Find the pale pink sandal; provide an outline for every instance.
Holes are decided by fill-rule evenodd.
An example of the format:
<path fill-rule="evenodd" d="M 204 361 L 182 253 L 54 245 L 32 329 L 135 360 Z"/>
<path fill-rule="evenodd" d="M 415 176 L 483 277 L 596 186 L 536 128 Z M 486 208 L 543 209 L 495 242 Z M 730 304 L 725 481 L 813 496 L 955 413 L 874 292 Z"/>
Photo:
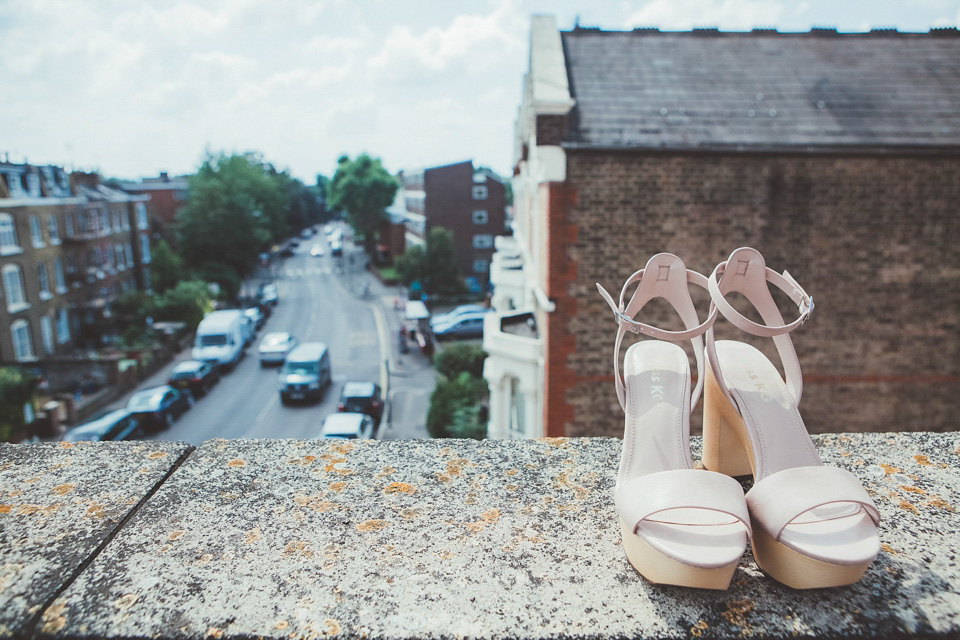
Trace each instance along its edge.
<path fill-rule="evenodd" d="M 686 269 L 684 263 L 674 255 L 663 253 L 651 258 L 644 269 L 633 274 L 624 284 L 618 306 L 598 283 L 598 289 L 615 314 L 618 324 L 614 363 L 617 396 L 625 413 L 625 434 L 614 499 L 620 519 L 624 552 L 632 565 L 651 582 L 711 589 L 727 589 L 750 534 L 750 522 L 742 488 L 736 480 L 718 473 L 693 469 L 689 446 L 689 415 L 702 390 L 702 374 L 691 395 L 688 356 L 674 341 L 692 340 L 698 371 L 703 371 L 703 334 L 718 316 L 716 311 L 701 325 L 689 293 L 688 282 L 707 288 L 706 277 Z M 686 331 L 666 331 L 632 320 L 648 301 L 660 296 L 674 307 L 686 327 Z M 622 339 L 627 331 L 659 339 L 637 342 L 627 350 L 624 360 L 624 381 L 620 378 L 619 355 Z M 628 285 L 639 283 L 628 304 L 623 305 Z"/>
<path fill-rule="evenodd" d="M 803 387 L 800 367 L 789 333 L 804 323 L 814 308 L 813 301 L 786 271 L 781 275 L 767 268 L 761 254 L 752 248 L 740 248 L 716 268 L 708 280 L 712 303 L 730 323 L 752 335 L 772 337 L 785 372 L 784 380 L 775 367 L 758 349 L 739 341 L 715 341 L 712 326 L 705 336 L 708 367 L 704 404 L 703 463 L 709 469 L 733 476 L 752 474 L 756 482 L 746 496 L 754 531 L 752 544 L 757 564 L 773 578 L 796 589 L 843 586 L 858 581 L 879 552 L 880 544 L 876 526 L 881 515 L 855 475 L 839 468 L 824 467 L 797 409 Z M 786 325 L 768 288 L 768 281 L 784 291 L 799 308 L 799 318 Z M 730 292 L 740 292 L 756 308 L 765 324 L 758 324 L 743 316 L 723 298 Z"/>

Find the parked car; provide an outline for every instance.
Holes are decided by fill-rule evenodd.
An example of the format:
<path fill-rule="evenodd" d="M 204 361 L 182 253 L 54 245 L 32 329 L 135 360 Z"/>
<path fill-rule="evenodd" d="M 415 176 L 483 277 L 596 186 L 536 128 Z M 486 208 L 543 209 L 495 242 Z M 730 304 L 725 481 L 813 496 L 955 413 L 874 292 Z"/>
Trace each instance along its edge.
<path fill-rule="evenodd" d="M 322 245 L 316 244 L 310 249 L 311 256 L 318 257 L 322 257 L 325 255 L 325 251 Z"/>
<path fill-rule="evenodd" d="M 328 416 L 324 421 L 320 434 L 322 438 L 353 439 L 373 439 L 374 421 L 370 416 L 362 413 L 336 413 Z"/>
<path fill-rule="evenodd" d="M 467 314 L 476 313 L 486 313 L 491 311 L 492 309 L 479 304 L 463 304 L 446 313 L 434 315 L 430 321 L 431 326 L 436 325 L 441 325 L 449 323 L 453 320 Z"/>
<path fill-rule="evenodd" d="M 276 306 L 278 302 L 278 291 L 276 283 L 267 283 L 259 285 L 258 292 L 259 302 L 263 305 L 268 304 L 272 306 Z"/>
<path fill-rule="evenodd" d="M 194 360 L 187 360 L 179 363 L 175 366 L 168 377 L 167 384 L 177 389 L 188 390 L 195 398 L 206 395 L 210 390 L 221 378 L 220 369 L 212 363 Z"/>
<path fill-rule="evenodd" d="M 461 338 L 482 337 L 484 320 L 485 313 L 469 312 L 461 315 L 445 323 L 433 325 L 432 328 L 434 335 L 438 338 Z"/>
<path fill-rule="evenodd" d="M 136 439 L 143 436 L 143 430 L 137 417 L 125 408 L 111 411 L 97 418 L 80 425 L 70 430 L 64 435 L 63 440 L 68 442 L 87 441 L 106 441 Z"/>
<path fill-rule="evenodd" d="M 310 228 L 306 228 L 301 232 L 300 237 L 304 239 L 309 239 L 313 234 L 313 227 L 308 227 Z"/>
<path fill-rule="evenodd" d="M 292 257 L 294 254 L 294 248 L 289 245 L 285 245 L 280 249 L 279 254 L 282 257 Z"/>
<path fill-rule="evenodd" d="M 336 257 L 337 256 L 341 256 L 343 252 L 342 242 L 339 240 L 333 240 L 331 243 L 331 255 Z"/>
<path fill-rule="evenodd" d="M 285 404 L 289 401 L 311 399 L 318 400 L 322 398 L 325 388 L 331 384 L 331 367 L 329 351 L 325 344 L 317 342 L 310 342 L 298 345 L 287 355 L 281 368 L 279 379 L 279 392 L 281 403 Z"/>
<path fill-rule="evenodd" d="M 338 412 L 351 412 L 367 414 L 374 419 L 375 425 L 379 425 L 383 409 L 380 385 L 370 382 L 347 382 L 342 389 L 337 408 Z"/>
<path fill-rule="evenodd" d="M 265 335 L 261 341 L 258 348 L 259 359 L 261 366 L 265 366 L 269 364 L 282 364 L 287 355 L 296 346 L 298 339 L 288 332 L 273 332 Z"/>
<path fill-rule="evenodd" d="M 258 307 L 250 307 L 244 310 L 245 315 L 252 321 L 256 331 L 257 330 L 261 329 L 266 320 L 266 317 Z"/>
<path fill-rule="evenodd" d="M 299 247 L 300 242 L 298 238 L 294 237 L 289 240 L 288 245 L 289 247 L 294 248 Z"/>
<path fill-rule="evenodd" d="M 188 391 L 180 391 L 167 385 L 163 385 L 138 392 L 132 395 L 127 404 L 126 408 L 140 420 L 141 424 L 147 429 L 154 432 L 169 428 L 177 418 L 188 410 L 193 404 L 194 400 L 192 394 Z"/>

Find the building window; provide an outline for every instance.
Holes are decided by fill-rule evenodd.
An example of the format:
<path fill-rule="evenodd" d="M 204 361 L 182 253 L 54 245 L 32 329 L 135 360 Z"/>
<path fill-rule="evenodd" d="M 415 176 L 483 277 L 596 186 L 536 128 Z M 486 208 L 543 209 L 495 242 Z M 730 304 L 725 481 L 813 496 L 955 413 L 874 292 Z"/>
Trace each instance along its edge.
<path fill-rule="evenodd" d="M 57 257 L 54 262 L 55 266 L 55 274 L 56 292 L 61 294 L 66 292 L 66 288 L 64 271 L 63 262 L 61 257 Z"/>
<path fill-rule="evenodd" d="M 127 267 L 125 257 L 125 251 L 123 246 L 120 242 L 114 245 L 114 249 L 116 260 L 116 265 L 118 270 L 125 270 Z"/>
<path fill-rule="evenodd" d="M 32 245 L 36 248 L 41 248 L 45 246 L 40 220 L 36 215 L 30 216 L 29 221 Z"/>
<path fill-rule="evenodd" d="M 149 228 L 149 221 L 147 215 L 147 211 L 144 203 L 138 202 L 136 205 L 136 212 L 138 224 L 138 229 L 145 230 Z"/>
<path fill-rule="evenodd" d="M 472 189 L 472 195 L 474 200 L 483 200 L 487 199 L 488 190 L 486 185 L 475 185 Z"/>
<path fill-rule="evenodd" d="M 67 212 L 64 217 L 65 225 L 65 231 L 66 237 L 71 238 L 74 236 L 74 217 L 72 212 Z"/>
<path fill-rule="evenodd" d="M 147 264 L 151 262 L 150 247 L 150 243 L 148 234 L 143 234 L 139 237 L 141 238 L 141 243 L 142 263 Z"/>
<path fill-rule="evenodd" d="M 51 318 L 47 315 L 40 317 L 41 337 L 45 353 L 48 355 L 54 354 L 54 350 L 53 331 Z"/>
<path fill-rule="evenodd" d="M 127 264 L 129 264 L 132 268 L 134 265 L 134 256 L 132 247 L 132 243 L 128 241 L 125 245 L 126 257 Z"/>
<path fill-rule="evenodd" d="M 13 217 L 9 214 L 5 213 L 0 213 L 0 255 L 9 255 L 22 252 L 22 249 L 19 244 L 16 232 L 16 229 Z"/>
<path fill-rule="evenodd" d="M 129 231 L 130 229 L 129 210 L 124 210 L 121 216 L 121 227 L 123 231 Z"/>
<path fill-rule="evenodd" d="M 60 344 L 63 344 L 70 341 L 70 331 L 68 315 L 66 308 L 60 308 L 57 313 L 57 339 Z"/>
<path fill-rule="evenodd" d="M 46 262 L 41 262 L 37 264 L 38 281 L 39 287 L 39 296 L 41 300 L 47 300 L 51 298 L 52 294 L 50 288 L 49 277 Z"/>
<path fill-rule="evenodd" d="M 102 250 L 102 254 L 103 265 L 105 270 L 110 273 L 115 273 L 114 264 L 114 254 L 109 244 L 107 247 Z"/>
<path fill-rule="evenodd" d="M 473 260 L 473 269 L 474 273 L 479 274 L 487 274 L 489 269 L 489 261 L 481 259 Z"/>
<path fill-rule="evenodd" d="M 476 249 L 485 249 L 493 247 L 493 236 L 489 234 L 475 234 L 473 237 L 473 247 Z"/>
<path fill-rule="evenodd" d="M 28 173 L 27 178 L 28 192 L 31 197 L 41 197 L 40 180 L 38 175 L 34 173 Z"/>
<path fill-rule="evenodd" d="M 488 212 L 485 210 L 475 210 L 472 215 L 473 223 L 476 225 L 483 225 L 488 223 Z"/>
<path fill-rule="evenodd" d="M 9 313 L 15 313 L 29 307 L 26 301 L 21 271 L 19 266 L 14 264 L 7 264 L 2 269 L 4 286 L 5 290 L 8 309 Z"/>
<path fill-rule="evenodd" d="M 61 242 L 59 231 L 59 223 L 56 215 L 52 215 L 48 217 L 48 233 L 50 240 L 50 244 L 55 245 L 59 245 Z"/>
<path fill-rule="evenodd" d="M 19 361 L 31 360 L 35 358 L 30 330 L 28 322 L 24 318 L 11 323 L 11 333 L 13 340 L 15 359 Z"/>
<path fill-rule="evenodd" d="M 23 188 L 20 176 L 17 174 L 7 174 L 7 182 L 11 198 L 19 198 L 24 196 Z"/>

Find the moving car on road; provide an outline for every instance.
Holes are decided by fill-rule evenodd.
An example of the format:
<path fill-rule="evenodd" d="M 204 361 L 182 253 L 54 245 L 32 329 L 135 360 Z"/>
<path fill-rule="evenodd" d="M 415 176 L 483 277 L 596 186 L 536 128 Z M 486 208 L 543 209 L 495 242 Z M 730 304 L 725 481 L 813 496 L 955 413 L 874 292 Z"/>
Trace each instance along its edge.
<path fill-rule="evenodd" d="M 244 310 L 245 315 L 253 322 L 255 330 L 261 329 L 266 320 L 266 317 L 258 307 L 251 307 Z"/>
<path fill-rule="evenodd" d="M 347 382 L 343 387 L 337 407 L 338 412 L 364 413 L 374 419 L 375 425 L 379 425 L 382 416 L 383 406 L 381 396 L 381 390 L 379 385 L 371 382 Z"/>
<path fill-rule="evenodd" d="M 134 439 L 142 437 L 143 431 L 136 416 L 126 409 L 118 409 L 110 412 L 86 423 L 78 426 L 68 431 L 62 439 L 67 442 L 88 441 L 108 441 Z"/>
<path fill-rule="evenodd" d="M 191 355 L 194 360 L 208 361 L 223 367 L 233 367 L 239 360 L 243 353 L 248 334 L 247 321 L 242 311 L 236 309 L 213 311 L 204 316 L 197 328 L 194 346 Z"/>
<path fill-rule="evenodd" d="M 180 391 L 167 385 L 163 385 L 137 392 L 131 396 L 126 407 L 141 423 L 146 429 L 155 432 L 168 428 L 172 425 L 175 419 L 187 411 L 193 404 L 194 400 L 189 391 Z"/>
<path fill-rule="evenodd" d="M 324 438 L 349 439 L 373 439 L 374 423 L 371 417 L 362 413 L 336 413 L 328 416 L 323 423 L 320 436 Z"/>
<path fill-rule="evenodd" d="M 311 256 L 318 257 L 322 257 L 325 255 L 325 251 L 322 245 L 316 244 L 310 249 Z"/>
<path fill-rule="evenodd" d="M 266 283 L 259 286 L 258 291 L 258 295 L 261 305 L 268 304 L 272 306 L 276 306 L 278 302 L 278 289 L 276 283 Z"/>
<path fill-rule="evenodd" d="M 261 366 L 265 366 L 269 364 L 282 364 L 287 355 L 296 346 L 298 339 L 288 332 L 273 332 L 265 335 L 261 341 L 258 348 L 259 359 Z"/>
<path fill-rule="evenodd" d="M 175 366 L 168 377 L 167 384 L 177 389 L 187 390 L 196 398 L 206 395 L 210 390 L 220 379 L 220 371 L 218 367 L 209 362 L 193 360 L 187 360 L 179 363 Z"/>
<path fill-rule="evenodd" d="M 325 388 L 331 384 L 331 368 L 329 350 L 324 343 L 317 342 L 301 343 L 291 351 L 284 360 L 279 377 L 279 391 L 281 403 L 285 404 L 289 401 L 311 399 L 318 400 L 322 398 Z"/>

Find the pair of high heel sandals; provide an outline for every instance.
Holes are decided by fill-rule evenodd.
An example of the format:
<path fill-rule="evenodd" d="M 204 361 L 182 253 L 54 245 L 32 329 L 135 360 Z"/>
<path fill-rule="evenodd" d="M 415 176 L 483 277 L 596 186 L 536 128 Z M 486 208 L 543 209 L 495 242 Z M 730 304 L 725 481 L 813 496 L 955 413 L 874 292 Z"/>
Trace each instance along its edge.
<path fill-rule="evenodd" d="M 786 271 L 781 275 L 767 268 L 759 252 L 750 248 L 737 249 L 707 277 L 687 269 L 679 257 L 664 253 L 655 256 L 623 284 L 618 305 L 598 283 L 598 289 L 617 317 L 615 376 L 618 399 L 625 413 L 625 434 L 614 499 L 620 519 L 624 552 L 633 566 L 651 582 L 709 589 L 727 589 L 749 539 L 758 566 L 777 581 L 797 589 L 842 586 L 858 581 L 879 552 L 878 509 L 853 473 L 823 465 L 797 409 L 802 390 L 801 370 L 789 333 L 804 323 L 814 309 L 813 301 Z M 743 342 L 714 340 L 713 325 L 719 314 L 744 332 L 773 339 L 785 376 L 757 349 Z M 675 308 L 686 330 L 668 332 L 633 319 L 648 301 L 660 297 Z M 689 446 L 689 415 L 704 390 L 703 465 L 707 470 L 694 469 Z M 768 282 L 783 290 L 800 309 L 796 321 L 786 324 L 768 288 Z M 707 320 L 701 323 L 687 287 L 690 283 L 709 290 L 711 303 Z M 724 297 L 737 291 L 758 310 L 762 325 L 740 314 Z M 621 342 L 628 331 L 657 339 L 637 342 L 625 352 L 622 379 L 619 362 Z M 692 392 L 687 354 L 676 342 L 691 340 L 699 376 Z M 753 475 L 754 485 L 746 494 L 734 476 Z M 628 303 L 624 301 L 629 285 L 638 283 Z"/>

